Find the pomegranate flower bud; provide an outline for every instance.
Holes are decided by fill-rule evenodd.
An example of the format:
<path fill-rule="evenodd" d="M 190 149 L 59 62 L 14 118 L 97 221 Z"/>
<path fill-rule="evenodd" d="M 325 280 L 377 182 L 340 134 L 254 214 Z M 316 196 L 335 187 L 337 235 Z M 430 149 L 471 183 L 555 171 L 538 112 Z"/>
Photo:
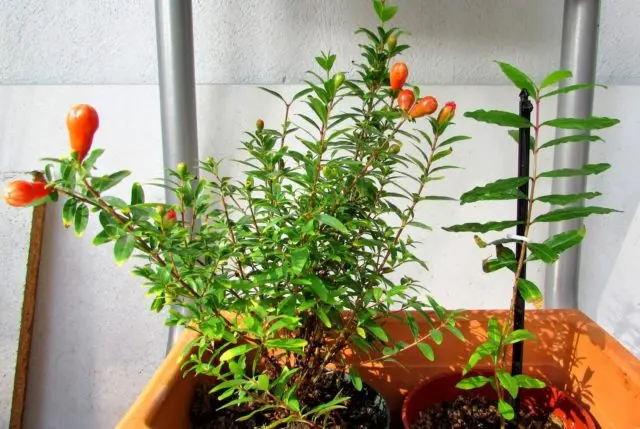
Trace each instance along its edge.
<path fill-rule="evenodd" d="M 390 85 L 392 90 L 400 90 L 406 82 L 408 75 L 408 69 L 405 63 L 399 62 L 393 65 L 390 70 Z"/>
<path fill-rule="evenodd" d="M 415 99 L 414 92 L 411 90 L 406 89 L 399 92 L 397 99 L 398 105 L 403 111 L 407 111 L 413 106 Z"/>
<path fill-rule="evenodd" d="M 6 186 L 3 199 L 9 205 L 16 207 L 24 207 L 40 199 L 47 197 L 51 192 L 46 183 L 38 182 L 31 182 L 20 180 L 11 182 Z"/>
<path fill-rule="evenodd" d="M 78 160 L 81 161 L 85 158 L 91 148 L 93 137 L 99 126 L 99 118 L 97 112 L 92 106 L 85 104 L 79 104 L 72 107 L 68 113 L 66 119 L 66 124 L 68 129 L 71 149 L 77 153 Z"/>
<path fill-rule="evenodd" d="M 446 103 L 444 107 L 439 112 L 437 119 L 438 124 L 442 124 L 449 121 L 454 117 L 456 108 L 456 103 L 451 101 Z"/>
<path fill-rule="evenodd" d="M 161 226 L 164 230 L 168 230 L 174 227 L 177 221 L 177 218 L 176 213 L 174 209 L 170 209 L 162 218 Z"/>
<path fill-rule="evenodd" d="M 437 100 L 433 97 L 429 96 L 425 96 L 418 101 L 409 112 L 410 116 L 415 119 L 421 117 L 431 114 L 437 110 L 438 105 Z"/>

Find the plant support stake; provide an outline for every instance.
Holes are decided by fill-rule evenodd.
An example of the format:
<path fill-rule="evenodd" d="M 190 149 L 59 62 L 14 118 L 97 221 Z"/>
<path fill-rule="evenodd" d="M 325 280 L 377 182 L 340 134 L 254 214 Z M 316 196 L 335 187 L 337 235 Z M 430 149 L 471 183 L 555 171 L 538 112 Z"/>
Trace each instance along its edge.
<path fill-rule="evenodd" d="M 198 156 L 195 87 L 193 45 L 192 7 L 191 0 L 155 0 L 155 6 L 158 61 L 164 166 L 165 178 L 168 178 L 167 168 L 175 169 L 178 163 L 184 162 L 190 170 L 198 169 Z M 167 348 L 168 354 L 182 330 L 175 327 L 170 327 Z M 174 193 L 166 190 L 166 201 L 169 205 L 179 202 Z"/>
<path fill-rule="evenodd" d="M 519 128 L 518 149 L 518 177 L 530 177 L 530 155 L 531 151 L 530 142 L 530 128 Z M 516 228 L 516 234 L 524 237 L 528 213 L 529 180 L 518 188 L 526 197 L 517 200 L 517 220 L 519 223 Z M 520 329 L 524 329 L 525 319 L 525 302 L 519 290 L 516 293 L 516 299 L 514 305 L 514 330 Z M 518 342 L 513 344 L 512 367 L 512 375 L 517 375 L 522 374 L 523 360 L 523 342 Z M 519 112 L 520 116 L 530 122 L 533 106 L 529 99 L 528 90 L 524 89 L 520 93 Z M 519 412 L 520 404 L 519 395 L 513 401 L 512 405 L 515 413 L 516 419 L 512 422 L 517 422 L 517 417 Z M 516 252 L 517 258 L 519 258 L 525 244 L 523 240 L 516 241 Z M 526 258 L 519 277 L 526 280 Z"/>

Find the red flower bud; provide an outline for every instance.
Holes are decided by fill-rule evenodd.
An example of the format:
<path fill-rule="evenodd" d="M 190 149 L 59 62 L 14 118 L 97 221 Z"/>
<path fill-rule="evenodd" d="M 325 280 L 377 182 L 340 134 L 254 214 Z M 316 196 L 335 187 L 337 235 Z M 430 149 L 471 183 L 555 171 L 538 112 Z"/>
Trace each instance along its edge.
<path fill-rule="evenodd" d="M 46 183 L 38 182 L 31 182 L 21 180 L 10 182 L 5 188 L 4 201 L 9 205 L 16 207 L 24 207 L 40 199 L 47 197 L 51 192 Z"/>
<path fill-rule="evenodd" d="M 69 133 L 71 150 L 77 153 L 78 160 L 81 161 L 85 158 L 91 148 L 93 137 L 99 126 L 99 118 L 97 112 L 92 106 L 85 104 L 73 105 L 66 117 L 66 123 Z"/>
<path fill-rule="evenodd" d="M 176 220 L 176 213 L 174 209 L 170 209 L 168 213 L 167 214 L 168 219 L 172 220 Z"/>
<path fill-rule="evenodd" d="M 446 103 L 439 113 L 437 119 L 438 124 L 442 124 L 449 121 L 450 120 L 454 117 L 456 108 L 456 103 L 451 101 Z"/>
<path fill-rule="evenodd" d="M 408 69 L 405 63 L 399 62 L 393 65 L 390 70 L 390 85 L 392 90 L 398 90 L 402 88 L 406 81 L 408 76 Z"/>
<path fill-rule="evenodd" d="M 174 209 L 171 209 L 162 217 L 161 226 L 164 230 L 168 230 L 174 227 L 177 221 L 176 213 Z"/>
<path fill-rule="evenodd" d="M 408 111 L 413 105 L 415 101 L 415 97 L 412 90 L 405 89 L 400 91 L 397 98 L 398 106 L 404 111 Z"/>
<path fill-rule="evenodd" d="M 418 101 L 409 112 L 410 116 L 415 119 L 424 116 L 429 115 L 436 111 L 438 106 L 437 100 L 433 97 L 429 96 L 425 96 Z"/>

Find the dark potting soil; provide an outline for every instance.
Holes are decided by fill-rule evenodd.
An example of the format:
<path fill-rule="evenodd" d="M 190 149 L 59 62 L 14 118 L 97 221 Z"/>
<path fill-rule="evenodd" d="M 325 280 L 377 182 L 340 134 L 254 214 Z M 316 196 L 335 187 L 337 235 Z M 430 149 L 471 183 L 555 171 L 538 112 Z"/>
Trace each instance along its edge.
<path fill-rule="evenodd" d="M 475 396 L 460 395 L 453 402 L 443 402 L 425 410 L 420 413 L 418 421 L 411 426 L 412 429 L 500 429 L 500 418 L 498 413 L 496 401 L 491 401 Z M 521 410 L 518 429 L 563 429 L 562 426 L 550 421 L 549 413 L 542 410 Z"/>
<path fill-rule="evenodd" d="M 332 429 L 385 429 L 387 421 L 387 411 L 385 403 L 376 391 L 365 385 L 359 393 L 349 381 L 340 375 L 333 373 L 329 373 L 318 381 L 305 403 L 310 408 L 331 401 L 340 390 L 342 395 L 352 398 L 345 405 L 344 409 L 336 410 L 329 415 L 327 420 L 319 423 L 323 428 Z M 216 400 L 216 396 L 219 392 L 209 395 L 212 385 L 199 384 L 196 388 L 196 392 L 190 413 L 192 429 L 251 429 L 264 427 L 275 421 L 273 413 L 269 411 L 257 413 L 249 420 L 237 422 L 237 419 L 248 414 L 258 407 L 252 408 L 246 407 L 233 407 L 217 410 L 222 404 Z M 294 423 L 285 427 L 289 429 L 307 429 L 309 425 Z"/>

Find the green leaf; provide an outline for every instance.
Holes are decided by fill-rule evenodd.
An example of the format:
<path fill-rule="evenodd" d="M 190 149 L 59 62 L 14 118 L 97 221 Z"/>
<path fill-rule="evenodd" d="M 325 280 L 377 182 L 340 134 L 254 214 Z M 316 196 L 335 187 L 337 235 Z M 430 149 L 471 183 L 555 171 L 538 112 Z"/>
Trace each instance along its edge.
<path fill-rule="evenodd" d="M 507 221 L 494 221 L 482 224 L 478 223 L 468 223 L 455 225 L 448 227 L 444 227 L 443 229 L 450 232 L 470 232 L 485 233 L 491 231 L 501 231 L 505 229 L 513 227 L 521 223 L 518 221 L 511 220 Z"/>
<path fill-rule="evenodd" d="M 434 360 L 434 354 L 433 350 L 431 346 L 425 343 L 417 343 L 417 347 L 428 360 L 433 362 Z"/>
<path fill-rule="evenodd" d="M 525 73 L 513 66 L 507 63 L 501 62 L 497 62 L 503 72 L 513 83 L 519 90 L 526 89 L 531 97 L 535 97 L 537 93 L 536 86 L 532 80 Z"/>
<path fill-rule="evenodd" d="M 92 151 L 91 152 L 88 157 L 84 160 L 82 164 L 84 168 L 88 170 L 92 169 L 95 163 L 100 156 L 104 153 L 104 149 L 96 149 Z"/>
<path fill-rule="evenodd" d="M 505 418 L 506 420 L 510 420 L 514 419 L 515 415 L 515 413 L 511 405 L 505 401 L 501 399 L 498 402 L 498 410 L 501 416 Z"/>
<path fill-rule="evenodd" d="M 363 387 L 363 383 L 360 375 L 354 366 L 349 367 L 349 374 L 351 381 L 353 385 L 357 391 L 361 391 Z"/>
<path fill-rule="evenodd" d="M 511 136 L 513 140 L 517 143 L 519 143 L 519 130 L 508 130 L 507 132 L 509 136 Z M 534 149 L 535 147 L 535 137 L 530 135 L 530 140 L 529 145 L 530 149 Z"/>
<path fill-rule="evenodd" d="M 501 334 L 499 324 L 496 318 L 491 318 L 488 322 L 488 340 L 495 345 L 499 345 L 501 340 Z"/>
<path fill-rule="evenodd" d="M 114 254 L 115 260 L 118 265 L 122 265 L 131 255 L 133 251 L 135 244 L 135 240 L 130 234 L 126 234 L 118 238 L 114 246 Z"/>
<path fill-rule="evenodd" d="M 314 293 L 323 301 L 328 301 L 329 297 L 329 292 L 325 285 L 321 279 L 316 277 L 312 277 L 311 280 L 310 286 Z"/>
<path fill-rule="evenodd" d="M 267 88 L 263 87 L 260 87 L 258 88 L 274 96 L 282 101 L 286 104 L 287 103 L 285 99 L 278 93 L 277 92 Z"/>
<path fill-rule="evenodd" d="M 587 142 L 604 141 L 601 137 L 593 135 L 585 134 L 576 134 L 554 139 L 547 142 L 540 146 L 539 149 L 543 149 L 549 147 L 551 147 L 566 143 L 570 143 L 575 142 L 580 143 Z"/>
<path fill-rule="evenodd" d="M 520 374 L 513 377 L 521 388 L 542 388 L 546 387 L 546 383 L 542 381 L 532 377 L 522 374 Z"/>
<path fill-rule="evenodd" d="M 540 290 L 534 283 L 527 279 L 519 278 L 518 281 L 518 289 L 524 300 L 528 303 L 533 304 L 536 308 L 541 308 L 543 303 L 543 299 L 542 294 Z"/>
<path fill-rule="evenodd" d="M 268 375 L 264 374 L 260 374 L 257 381 L 258 389 L 264 391 L 268 390 L 269 386 L 269 379 Z"/>
<path fill-rule="evenodd" d="M 553 222 L 586 217 L 593 214 L 608 214 L 614 212 L 620 212 L 617 210 L 603 207 L 593 206 L 588 206 L 584 207 L 571 207 L 554 210 L 544 214 L 540 215 L 534 219 L 534 222 Z"/>
<path fill-rule="evenodd" d="M 265 345 L 270 348 L 281 349 L 288 350 L 296 352 L 302 352 L 302 349 L 308 345 L 307 341 L 303 339 L 289 338 L 279 338 L 275 339 L 270 339 L 265 342 Z"/>
<path fill-rule="evenodd" d="M 431 227 L 423 223 L 415 221 L 412 221 L 408 223 L 409 226 L 413 226 L 429 231 L 433 230 L 432 229 Z"/>
<path fill-rule="evenodd" d="M 466 375 L 479 361 L 485 357 L 493 355 L 497 353 L 498 349 L 498 345 L 490 342 L 485 342 L 487 343 L 480 344 L 471 355 L 467 364 L 463 370 L 461 375 Z"/>
<path fill-rule="evenodd" d="M 555 235 L 546 240 L 544 243 L 555 251 L 560 254 L 566 250 L 578 244 L 582 241 L 586 234 L 586 229 L 584 225 L 579 229 L 566 231 Z"/>
<path fill-rule="evenodd" d="M 571 71 L 567 70 L 557 70 L 552 72 L 544 78 L 540 86 L 540 90 L 553 85 L 561 81 L 572 77 L 573 75 Z"/>
<path fill-rule="evenodd" d="M 561 194 L 554 194 L 537 197 L 535 200 L 554 205 L 565 205 L 574 203 L 584 199 L 592 199 L 603 195 L 599 192 L 584 192 L 586 193 L 570 194 L 563 195 Z"/>
<path fill-rule="evenodd" d="M 546 263 L 553 263 L 559 258 L 559 254 L 555 250 L 548 246 L 544 244 L 538 243 L 528 243 L 527 247 L 536 260 L 541 260 Z"/>
<path fill-rule="evenodd" d="M 327 328 L 331 328 L 332 324 L 328 316 L 322 306 L 318 306 L 317 308 L 316 306 L 316 314 L 318 317 L 323 323 Z"/>
<path fill-rule="evenodd" d="M 614 126 L 620 122 L 618 119 L 603 117 L 592 117 L 585 118 L 558 118 L 547 121 L 540 125 L 564 129 L 589 130 L 598 129 L 602 129 Z"/>
<path fill-rule="evenodd" d="M 377 325 L 373 323 L 364 327 L 368 330 L 381 341 L 386 342 L 388 341 L 388 337 L 386 331 L 385 333 L 384 329 Z"/>
<path fill-rule="evenodd" d="M 297 274 L 301 273 L 305 266 L 309 257 L 310 252 L 308 248 L 304 247 L 305 248 L 300 248 L 294 249 L 291 253 L 291 264 L 290 269 L 293 274 Z"/>
<path fill-rule="evenodd" d="M 440 147 L 450 145 L 459 141 L 468 140 L 472 138 L 468 136 L 459 135 L 461 136 L 455 136 L 447 139 L 438 145 Z"/>
<path fill-rule="evenodd" d="M 84 204 L 79 204 L 75 212 L 74 219 L 74 231 L 76 236 L 81 237 L 86 228 L 88 223 L 89 211 L 88 207 Z"/>
<path fill-rule="evenodd" d="M 484 110 L 477 110 L 475 111 L 467 112 L 463 113 L 465 117 L 471 118 L 477 121 L 503 126 L 515 128 L 527 128 L 532 126 L 531 123 L 522 117 L 514 113 L 504 111 L 492 110 L 488 111 Z"/>
<path fill-rule="evenodd" d="M 576 84 L 574 85 L 568 85 L 545 94 L 540 97 L 542 98 L 549 97 L 554 95 L 568 93 L 573 91 L 585 89 L 592 88 L 596 87 L 607 88 L 606 86 L 598 84 Z"/>
<path fill-rule="evenodd" d="M 500 179 L 498 180 L 483 186 L 476 187 L 462 195 L 460 199 L 461 205 L 483 200 L 503 200 L 523 198 L 528 198 L 518 188 L 529 181 L 529 177 L 512 177 L 514 178 Z"/>
<path fill-rule="evenodd" d="M 92 242 L 93 245 L 96 246 L 101 245 L 113 240 L 113 237 L 109 234 L 107 230 L 103 230 L 95 236 Z"/>
<path fill-rule="evenodd" d="M 256 348 L 257 346 L 253 344 L 243 344 L 238 346 L 237 346 L 227 350 L 220 356 L 219 360 L 222 362 L 226 362 L 232 359 L 245 354 L 250 351 Z"/>
<path fill-rule="evenodd" d="M 457 338 L 461 341 L 463 342 L 467 341 L 466 340 L 464 336 L 460 330 L 456 327 L 451 325 L 445 325 L 445 328 Z"/>
<path fill-rule="evenodd" d="M 144 191 L 140 183 L 137 182 L 132 185 L 131 194 L 131 205 L 142 204 L 145 202 L 145 198 Z"/>
<path fill-rule="evenodd" d="M 75 216 L 75 212 L 76 210 L 77 204 L 76 200 L 72 199 L 68 199 L 65 203 L 63 207 L 62 214 L 63 224 L 66 228 L 70 226 Z"/>
<path fill-rule="evenodd" d="M 115 173 L 111 174 L 107 176 L 97 177 L 92 178 L 92 184 L 99 192 L 103 192 L 114 187 L 131 174 L 130 171 L 122 170 Z"/>
<path fill-rule="evenodd" d="M 525 329 L 517 329 L 510 333 L 505 340 L 505 344 L 512 344 L 523 341 L 528 340 L 535 340 L 535 336 L 532 333 Z"/>
<path fill-rule="evenodd" d="M 509 393 L 514 399 L 517 396 L 519 388 L 517 381 L 507 372 L 503 370 L 498 370 L 497 375 L 500 383 Z"/>
<path fill-rule="evenodd" d="M 332 216 L 323 213 L 318 215 L 314 218 L 318 221 L 323 224 L 325 224 L 347 235 L 349 232 L 345 225 L 336 218 Z"/>
<path fill-rule="evenodd" d="M 456 384 L 456 388 L 464 390 L 469 390 L 482 387 L 491 381 L 490 377 L 482 376 L 476 376 L 474 377 L 469 377 L 462 380 Z"/>
<path fill-rule="evenodd" d="M 394 17 L 397 12 L 398 8 L 397 6 L 386 6 L 383 10 L 381 19 L 384 23 L 390 20 Z"/>
<path fill-rule="evenodd" d="M 434 329 L 433 328 L 430 332 L 431 337 L 435 343 L 439 345 L 442 344 L 443 339 L 443 335 L 441 331 Z"/>
<path fill-rule="evenodd" d="M 612 165 L 605 163 L 601 163 L 597 164 L 586 164 L 581 168 L 575 169 L 571 168 L 557 169 L 541 173 L 536 177 L 541 178 L 547 177 L 545 178 L 567 177 L 580 176 L 596 175 L 601 173 L 609 169 Z"/>

